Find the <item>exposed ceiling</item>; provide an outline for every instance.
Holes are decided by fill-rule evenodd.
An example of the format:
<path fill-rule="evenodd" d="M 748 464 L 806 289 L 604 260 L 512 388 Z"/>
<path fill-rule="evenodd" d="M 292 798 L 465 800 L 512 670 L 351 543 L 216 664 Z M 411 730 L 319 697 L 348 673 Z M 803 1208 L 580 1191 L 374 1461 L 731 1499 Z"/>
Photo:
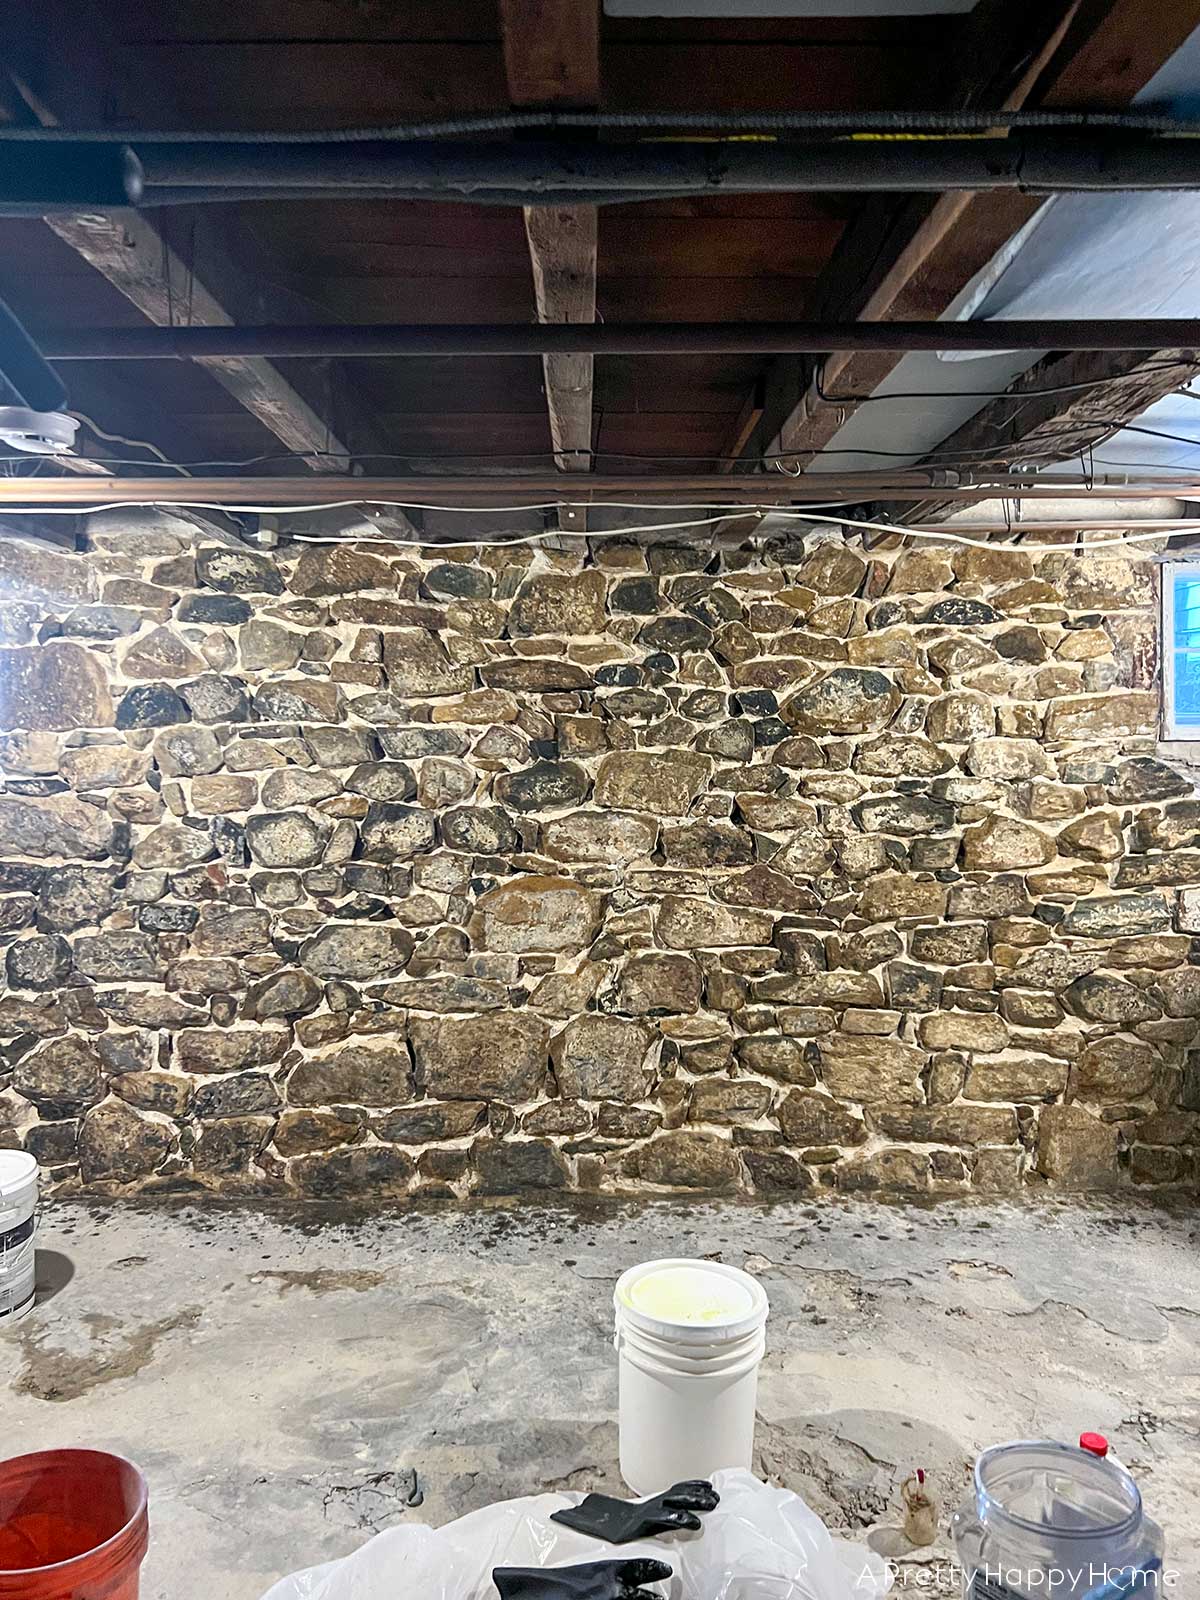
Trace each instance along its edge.
<path fill-rule="evenodd" d="M 117 130 L 324 130 L 528 107 L 723 113 L 1013 107 L 1124 108 L 1200 23 L 1200 0 L 1164 0 L 1149 30 L 1137 0 L 983 0 L 977 5 L 843 5 L 844 17 L 804 0 L 768 7 L 654 5 L 672 16 L 615 16 L 592 0 L 240 0 L 144 5 L 128 0 L 50 0 L 11 19 L 0 123 Z M 533 321 L 752 322 L 816 317 L 939 318 L 1039 208 L 1032 197 L 1000 193 L 917 198 L 851 195 L 710 196 L 601 207 L 519 208 L 373 199 L 234 201 L 127 214 L 0 220 L 0 294 L 31 329 L 200 323 L 520 323 Z M 265 474 L 343 469 L 352 457 L 372 472 L 571 470 L 753 470 L 762 455 L 827 447 L 858 405 L 823 401 L 811 358 L 558 356 L 331 361 L 131 362 L 64 366 L 74 406 L 110 434 L 146 441 L 199 473 L 246 461 Z M 824 385 L 839 395 L 871 393 L 899 361 L 877 353 L 826 362 Z M 89 437 L 90 453 L 147 461 L 146 451 Z"/>

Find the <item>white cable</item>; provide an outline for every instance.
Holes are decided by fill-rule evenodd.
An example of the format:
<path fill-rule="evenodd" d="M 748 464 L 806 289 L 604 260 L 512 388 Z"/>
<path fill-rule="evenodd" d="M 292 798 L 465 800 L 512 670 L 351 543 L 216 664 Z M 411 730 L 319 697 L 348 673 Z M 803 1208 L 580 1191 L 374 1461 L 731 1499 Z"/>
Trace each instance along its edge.
<path fill-rule="evenodd" d="M 118 433 L 107 432 L 86 414 L 76 410 L 69 410 L 66 414 L 81 422 L 95 435 L 102 440 L 148 451 L 165 466 L 188 478 L 193 476 L 189 469 L 180 463 L 173 462 L 159 447 L 149 441 L 130 438 Z"/>
<path fill-rule="evenodd" d="M 1164 520 L 1159 525 L 1109 539 L 1044 543 L 1022 540 L 996 541 L 951 532 L 820 513 L 816 511 L 737 502 L 718 515 L 672 523 L 655 523 L 610 530 L 543 530 L 510 538 L 445 541 L 424 535 L 344 536 L 288 535 L 300 542 L 404 545 L 431 548 L 494 548 L 540 542 L 548 538 L 574 537 L 580 539 L 611 538 L 708 526 L 741 514 L 770 515 L 797 523 L 822 523 L 951 544 L 967 548 L 1015 548 L 1030 552 L 1058 554 L 1132 545 L 1179 532 L 1198 532 L 1197 520 Z M 51 507 L 17 507 L 0 504 L 0 515 L 84 515 L 102 511 L 143 508 L 217 510 L 274 515 L 310 514 L 331 509 L 365 506 L 469 514 L 503 511 L 550 510 L 565 506 L 585 510 L 592 507 L 680 510 L 688 506 L 617 502 L 554 502 L 508 507 L 435 505 L 391 500 L 350 500 L 311 505 L 245 506 L 174 500 L 164 502 L 130 501 Z"/>

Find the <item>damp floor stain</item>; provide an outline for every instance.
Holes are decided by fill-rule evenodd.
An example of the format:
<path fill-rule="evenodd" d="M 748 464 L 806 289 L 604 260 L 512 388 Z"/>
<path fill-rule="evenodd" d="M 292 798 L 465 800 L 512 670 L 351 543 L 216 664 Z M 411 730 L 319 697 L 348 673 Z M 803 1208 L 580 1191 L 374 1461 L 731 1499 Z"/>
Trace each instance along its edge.
<path fill-rule="evenodd" d="M 23 1331 L 20 1342 L 25 1365 L 12 1386 L 16 1393 L 55 1403 L 74 1401 L 101 1385 L 134 1376 L 150 1363 L 161 1341 L 174 1331 L 195 1326 L 203 1312 L 201 1307 L 188 1307 L 170 1316 L 127 1331 L 116 1317 L 92 1314 L 80 1319 L 92 1335 L 90 1343 L 81 1350 L 67 1350 L 52 1344 L 53 1330 L 33 1326 Z"/>

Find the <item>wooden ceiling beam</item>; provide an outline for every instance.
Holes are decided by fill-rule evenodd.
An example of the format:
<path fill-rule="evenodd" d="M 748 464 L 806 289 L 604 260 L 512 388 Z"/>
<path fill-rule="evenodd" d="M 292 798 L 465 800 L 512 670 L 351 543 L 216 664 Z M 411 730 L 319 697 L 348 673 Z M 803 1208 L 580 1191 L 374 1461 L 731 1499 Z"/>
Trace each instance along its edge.
<path fill-rule="evenodd" d="M 1141 89 L 1200 24 L 1200 0 L 1167 0 L 1148 29 L 1142 0 L 1066 0 L 1049 7 L 1041 1 L 983 0 L 969 20 L 969 32 L 958 46 L 963 66 L 954 106 L 1121 108 Z M 816 287 L 810 316 L 838 315 L 873 320 L 937 319 L 1045 202 L 1034 197 L 1010 193 L 948 194 L 929 206 L 917 200 L 899 208 L 869 202 L 848 229 Z M 815 453 L 825 447 L 859 406 L 853 396 L 870 395 L 903 358 L 894 354 L 837 354 L 823 364 L 824 387 L 849 398 L 822 400 L 812 360 L 796 359 L 774 365 L 767 378 L 768 409 L 748 443 L 746 454 Z"/>
<path fill-rule="evenodd" d="M 502 35 L 509 95 L 514 108 L 579 109 L 597 106 L 600 100 L 599 2 L 595 0 L 501 0 Z M 598 215 L 595 206 L 525 206 L 524 217 L 539 322 L 595 322 L 598 249 Z M 543 374 L 551 436 L 557 467 L 564 472 L 588 472 L 592 465 L 594 359 L 592 355 L 544 355 Z"/>
<path fill-rule="evenodd" d="M 937 446 L 921 465 L 953 464 L 950 454 L 961 456 L 964 465 L 984 468 L 994 460 L 1001 469 L 1022 466 L 1037 468 L 1082 457 L 1086 469 L 1087 452 L 1141 415 L 1146 409 L 1200 375 L 1200 350 L 1164 350 L 1138 353 L 1073 352 L 1048 356 L 1012 382 L 1004 396 L 991 401 Z M 902 513 L 906 521 L 930 521 L 954 508 L 949 501 L 933 497 Z"/>

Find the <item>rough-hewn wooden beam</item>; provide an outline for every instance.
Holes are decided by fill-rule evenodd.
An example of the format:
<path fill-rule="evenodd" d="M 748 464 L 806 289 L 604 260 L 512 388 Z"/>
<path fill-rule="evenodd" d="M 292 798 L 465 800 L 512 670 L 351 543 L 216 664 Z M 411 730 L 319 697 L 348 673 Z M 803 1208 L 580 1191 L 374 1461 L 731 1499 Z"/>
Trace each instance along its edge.
<path fill-rule="evenodd" d="M 1049 356 L 1014 381 L 1003 396 L 991 401 L 942 442 L 926 460 L 950 465 L 954 454 L 961 454 L 965 464 L 1041 467 L 1078 457 L 1141 415 L 1146 409 L 1200 374 L 1200 350 L 1166 350 L 1150 353 L 1071 353 Z M 928 521 L 961 504 L 933 499 L 902 511 L 905 521 Z"/>
<path fill-rule="evenodd" d="M 596 0 L 500 0 L 507 81 L 513 106 L 575 108 L 595 106 L 600 99 L 599 6 Z M 523 210 L 540 322 L 590 322 L 595 321 L 598 219 L 595 206 L 533 206 Z M 556 462 L 561 471 L 590 471 L 594 361 L 591 355 L 546 355 L 542 361 L 550 429 Z"/>
<path fill-rule="evenodd" d="M 216 260 L 206 260 L 203 280 L 182 261 L 147 219 L 134 211 L 103 214 L 53 214 L 46 218 L 47 226 L 122 293 L 142 314 L 159 327 L 182 321 L 201 326 L 229 326 L 235 321 L 210 282 L 214 270 L 222 277 L 235 273 L 232 264 L 218 267 Z M 322 452 L 328 459 L 313 459 L 309 464 L 317 471 L 345 471 L 349 450 L 328 425 L 299 394 L 271 362 L 263 358 L 219 358 L 200 363 L 248 410 L 290 450 Z"/>
<path fill-rule="evenodd" d="M 1200 0 L 1168 0 L 1147 29 L 1143 0 L 1080 0 L 1048 6 L 993 0 L 977 8 L 954 105 L 977 105 L 1120 108 L 1145 85 L 1200 23 Z M 818 287 L 808 314 L 846 316 L 878 320 L 937 319 L 1040 207 L 1041 200 L 1008 192 L 947 195 L 928 208 L 917 201 L 898 209 L 870 203 L 848 231 Z M 811 362 L 792 361 L 768 374 L 768 410 L 746 453 L 815 452 L 827 445 L 858 406 L 853 398 L 824 402 L 814 382 Z M 897 355 L 842 355 L 825 363 L 825 388 L 849 396 L 871 394 L 899 362 Z"/>

